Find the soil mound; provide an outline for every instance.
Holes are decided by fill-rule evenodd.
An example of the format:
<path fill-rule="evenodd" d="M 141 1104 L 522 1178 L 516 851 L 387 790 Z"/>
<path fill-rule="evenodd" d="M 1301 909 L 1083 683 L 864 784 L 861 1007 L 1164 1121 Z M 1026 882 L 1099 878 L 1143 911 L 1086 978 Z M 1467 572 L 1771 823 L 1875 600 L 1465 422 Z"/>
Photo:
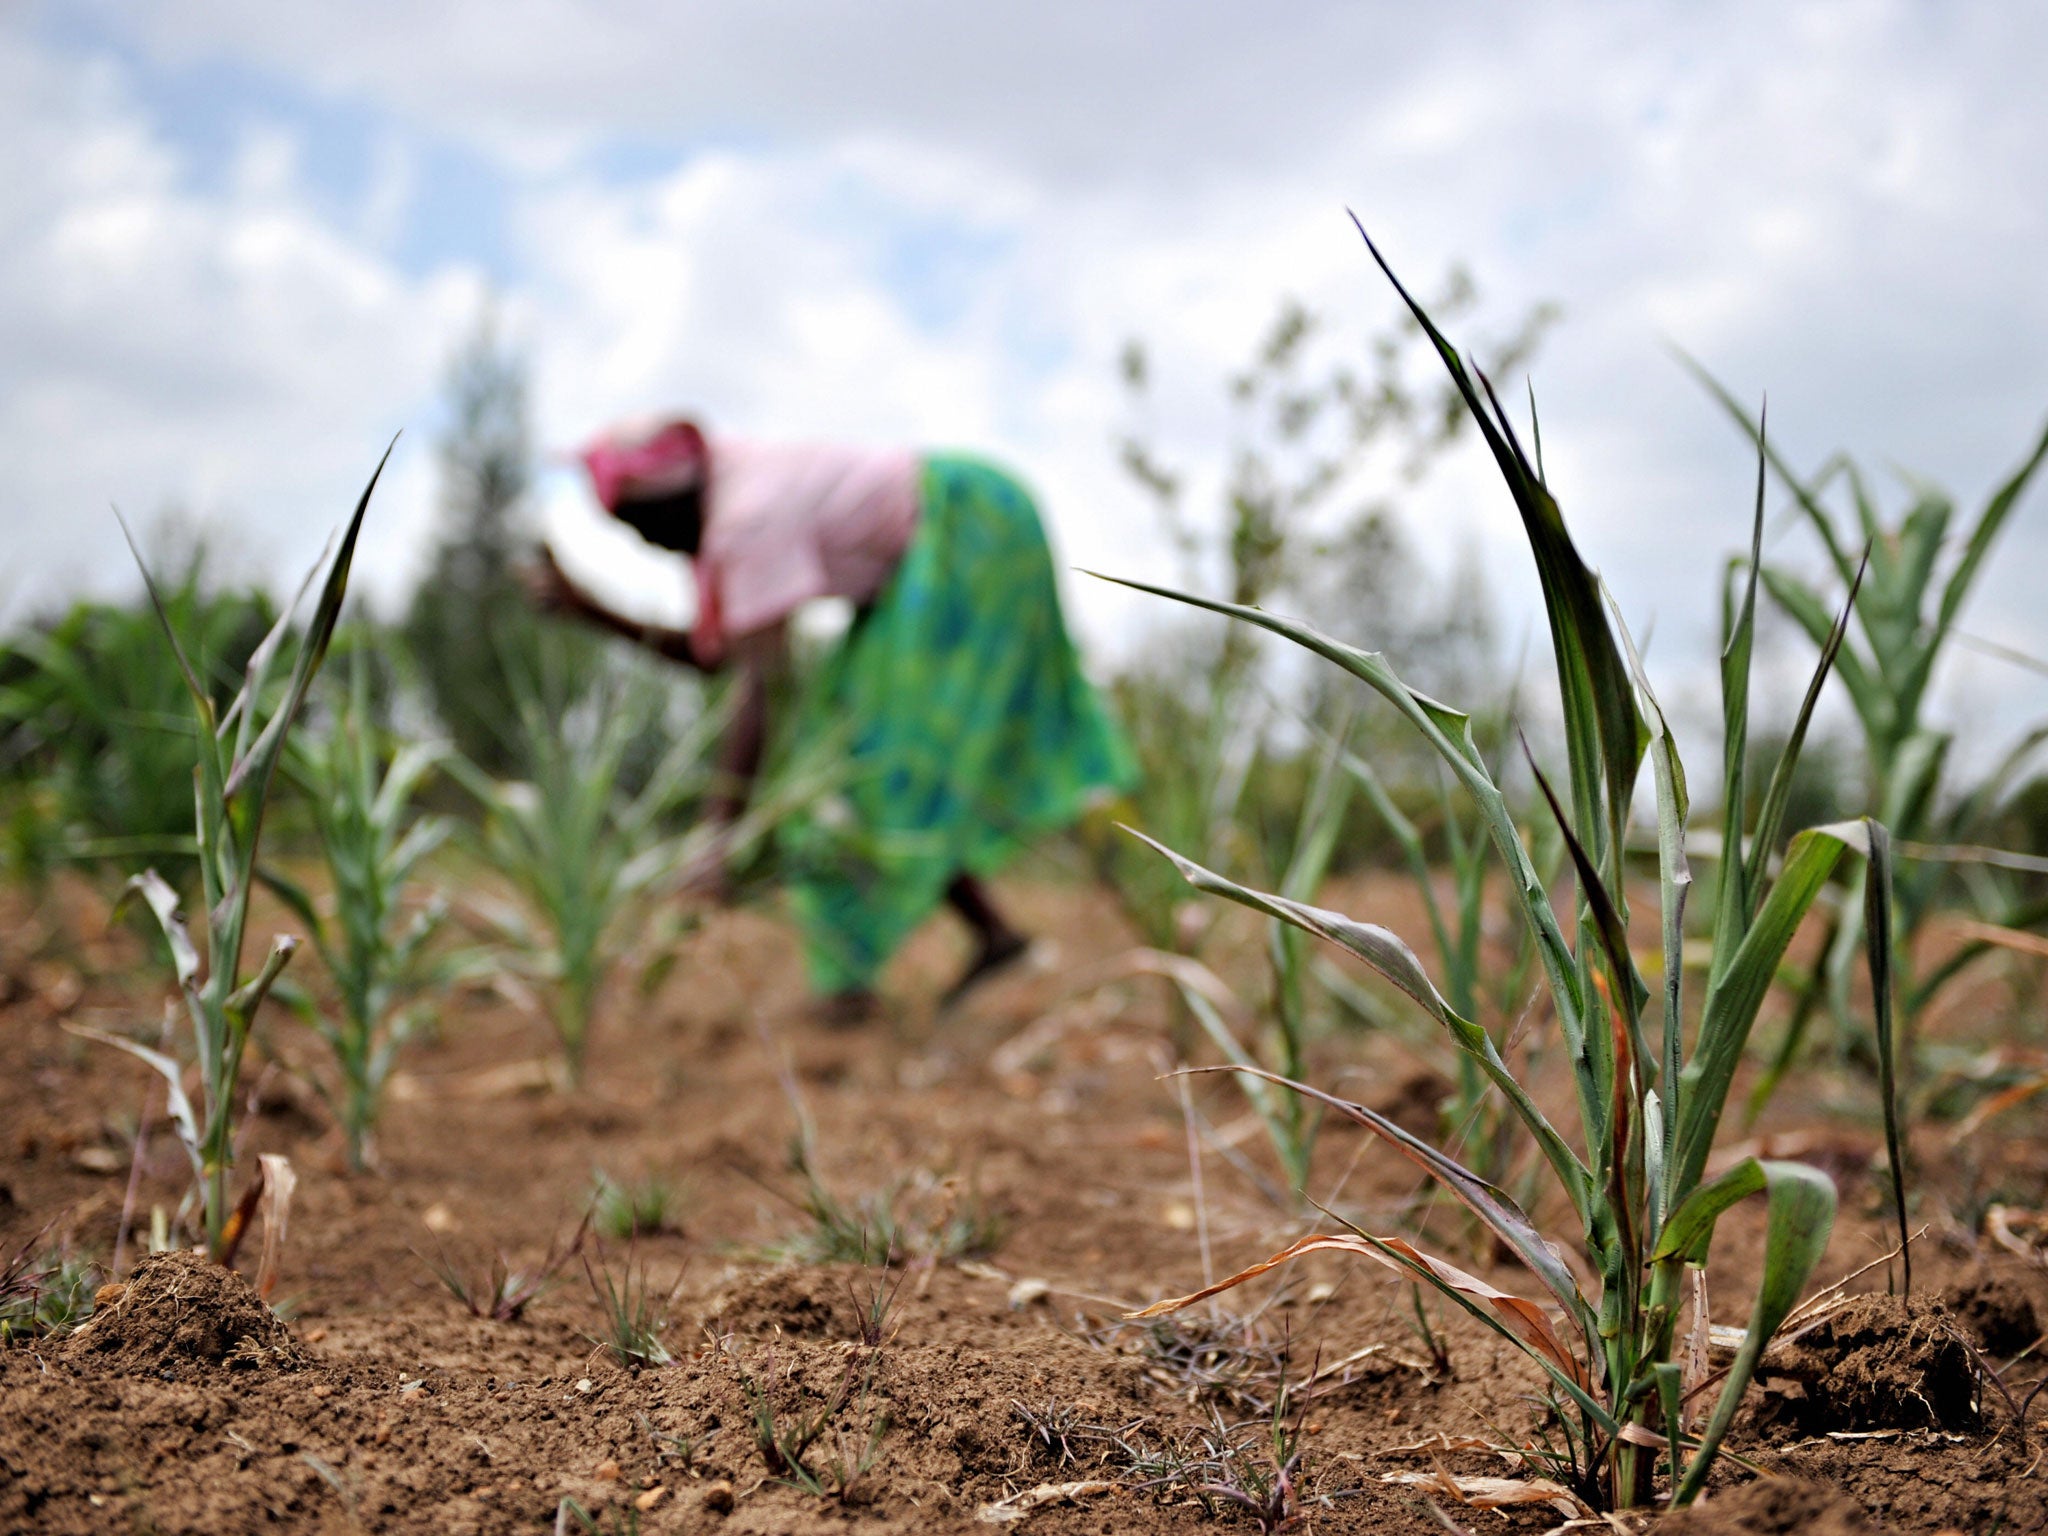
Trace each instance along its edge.
<path fill-rule="evenodd" d="M 1780 1536 L 1869 1536 L 1876 1530 L 1857 1501 L 1820 1483 L 1789 1477 L 1768 1477 L 1715 1495 L 1666 1519 L 1655 1528 L 1659 1536 Z"/>
<path fill-rule="evenodd" d="M 1904 1303 L 1892 1296 L 1869 1295 L 1852 1298 L 1796 1337 L 1766 1364 L 1770 1376 L 1795 1382 L 1793 1390 L 1777 1392 L 1765 1415 L 1805 1434 L 1897 1428 L 1976 1429 L 1980 1422 L 1977 1374 L 1968 1344 L 1947 1308 L 1940 1301 Z"/>
<path fill-rule="evenodd" d="M 142 1258 L 127 1283 L 100 1303 L 92 1317 L 65 1342 L 62 1353 L 69 1360 L 130 1375 L 150 1374 L 173 1380 L 189 1371 L 295 1369 L 308 1362 L 303 1349 L 242 1276 L 190 1252 L 166 1252 Z"/>
<path fill-rule="evenodd" d="M 851 1277 L 860 1272 L 850 1266 L 844 1279 L 830 1270 L 779 1268 L 739 1274 L 704 1307 L 702 1322 L 719 1332 L 750 1336 L 777 1334 L 796 1338 L 849 1339 L 857 1337 L 861 1295 L 858 1285 L 879 1283 L 865 1275 L 859 1283 Z M 894 1277 L 884 1277 L 883 1285 L 894 1284 Z"/>
<path fill-rule="evenodd" d="M 2034 1305 L 2024 1289 L 2013 1280 L 1980 1266 L 1941 1294 L 1957 1323 L 1975 1337 L 1981 1349 L 1988 1355 L 2002 1359 L 2020 1354 L 2041 1337 L 2042 1331 Z"/>

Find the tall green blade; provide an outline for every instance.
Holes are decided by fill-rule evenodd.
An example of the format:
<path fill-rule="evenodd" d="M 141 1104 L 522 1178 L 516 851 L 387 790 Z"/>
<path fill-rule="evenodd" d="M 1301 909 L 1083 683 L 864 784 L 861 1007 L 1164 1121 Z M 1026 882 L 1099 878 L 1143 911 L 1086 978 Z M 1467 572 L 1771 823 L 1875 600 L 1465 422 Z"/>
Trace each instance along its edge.
<path fill-rule="evenodd" d="M 1673 349 L 1680 361 L 1720 404 L 1749 440 L 1755 443 L 1788 489 L 1821 539 L 1841 580 L 1848 581 L 1854 566 L 1827 513 L 1817 499 L 1824 476 L 1816 476 L 1813 485 L 1806 484 L 1767 441 L 1758 422 L 1753 421 L 1738 400 L 1696 360 L 1681 349 Z"/>
<path fill-rule="evenodd" d="M 1537 565 L 1551 631 L 1564 711 L 1575 815 L 1583 832 L 1598 828 L 1596 850 L 1618 887 L 1624 832 L 1644 739 L 1626 669 L 1606 623 L 1596 578 L 1583 561 L 1544 482 L 1523 453 L 1506 418 L 1483 378 L 1476 386 L 1460 355 L 1404 286 L 1354 215 L 1353 220 L 1373 257 L 1436 350 L 1486 442 L 1514 500 Z"/>
<path fill-rule="evenodd" d="M 1671 1199 L 1669 1180 L 1675 1165 L 1675 1139 L 1681 1100 L 1684 1017 L 1684 916 L 1692 881 L 1684 840 L 1690 805 L 1685 771 L 1661 707 L 1651 688 L 1640 656 L 1610 592 L 1608 596 L 1615 631 L 1625 650 L 1638 693 L 1638 704 L 1650 731 L 1649 757 L 1652 765 L 1658 825 L 1661 931 L 1663 955 L 1662 1057 L 1660 1074 L 1662 1142 L 1658 1159 L 1666 1175 L 1659 1197 L 1660 1211 Z"/>
<path fill-rule="evenodd" d="M 1718 976 L 1733 957 L 1751 910 L 1748 866 L 1743 858 L 1748 730 L 1748 699 L 1753 653 L 1756 588 L 1760 577 L 1767 439 L 1758 425 L 1759 456 L 1751 545 L 1739 603 L 1730 603 L 1724 590 L 1724 642 L 1720 665 L 1723 706 L 1723 786 L 1722 849 L 1718 868 L 1711 976 Z"/>
<path fill-rule="evenodd" d="M 1842 645 L 1866 567 L 1860 563 L 1838 618 L 1825 643 L 1791 731 L 1777 759 L 1759 815 L 1745 869 L 1745 884 L 1753 902 L 1760 889 L 1790 801 L 1796 767 L 1815 708 L 1830 670 Z"/>
<path fill-rule="evenodd" d="M 1562 803 L 1530 754 L 1529 765 L 1534 779 L 1558 826 L 1575 869 L 1582 897 L 1592 916 L 1594 929 L 1624 1022 L 1630 1033 L 1635 1057 L 1640 1061 L 1645 1055 L 1640 1033 L 1640 1012 L 1648 992 L 1637 971 L 1629 949 L 1625 921 L 1592 860 L 1568 822 Z M 1602 1121 L 1603 1140 L 1613 1135 L 1616 1129 L 1610 1118 Z"/>
<path fill-rule="evenodd" d="M 1889 834 L 1883 824 L 1868 820 L 1868 868 L 1865 881 L 1865 923 L 1889 1175 L 1900 1236 L 1902 1267 L 1902 1295 L 1911 1297 L 1911 1259 L 1895 1059 L 1893 992 L 1892 878 Z"/>
<path fill-rule="evenodd" d="M 1897 711 L 1883 678 L 1845 640 L 1835 659 L 1835 671 L 1849 693 L 1857 714 L 1868 734 L 1879 736 L 1889 733 Z M 1817 648 L 1827 645 L 1837 619 L 1818 594 L 1795 577 L 1768 566 L 1762 572 L 1763 584 L 1776 603 L 1795 620 Z"/>

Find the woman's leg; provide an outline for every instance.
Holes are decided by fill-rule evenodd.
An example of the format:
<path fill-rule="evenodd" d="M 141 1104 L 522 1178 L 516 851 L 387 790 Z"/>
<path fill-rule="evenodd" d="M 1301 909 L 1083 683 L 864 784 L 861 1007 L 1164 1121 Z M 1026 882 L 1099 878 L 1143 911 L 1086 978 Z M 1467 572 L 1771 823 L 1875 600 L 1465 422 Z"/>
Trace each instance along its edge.
<path fill-rule="evenodd" d="M 968 925 L 975 936 L 978 946 L 966 969 L 944 996 L 941 1007 L 950 1005 L 978 983 L 1023 955 L 1030 944 L 1027 936 L 1009 923 L 995 904 L 987 886 L 976 877 L 963 871 L 946 887 L 945 900 Z"/>

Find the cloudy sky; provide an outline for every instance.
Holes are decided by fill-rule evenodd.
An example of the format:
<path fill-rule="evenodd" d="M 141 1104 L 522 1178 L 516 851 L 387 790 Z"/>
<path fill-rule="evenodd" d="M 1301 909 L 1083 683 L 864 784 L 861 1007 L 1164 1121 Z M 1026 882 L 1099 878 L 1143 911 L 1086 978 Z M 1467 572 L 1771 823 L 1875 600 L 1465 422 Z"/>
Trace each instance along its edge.
<path fill-rule="evenodd" d="M 1717 564 L 1743 538 L 1752 468 L 1733 432 L 1670 357 L 1678 342 L 1749 398 L 1768 390 L 1775 436 L 1806 465 L 1838 447 L 1933 477 L 1975 504 L 2048 419 L 2048 124 L 2034 96 L 2048 9 L 1995 3 L 1289 4 L 759 0 L 460 0 L 281 5 L 274 0 L 16 0 L 0 14 L 0 429 L 0 616 L 127 580 L 109 504 L 141 518 L 183 507 L 252 574 L 304 566 L 393 431 L 405 431 L 360 570 L 374 597 L 395 600 L 417 569 L 434 520 L 433 449 L 443 362 L 491 296 L 532 368 L 536 433 L 558 449 L 614 416 L 678 404 L 750 433 L 978 447 L 1015 463 L 1041 488 L 1063 559 L 1115 571 L 1166 574 L 1149 509 L 1115 467 L 1114 438 L 1131 423 L 1115 364 L 1127 337 L 1150 342 L 1158 384 L 1145 429 L 1194 467 L 1221 463 L 1234 431 L 1217 387 L 1290 294 L 1327 315 L 1333 336 L 1372 333 L 1393 311 L 1344 213 L 1350 207 L 1422 288 L 1462 260 L 1486 295 L 1473 326 L 1500 328 L 1539 300 L 1563 307 L 1534 368 L 1549 473 L 1584 547 L 1674 664 L 1706 658 Z M 1409 497 L 1415 541 L 1439 567 L 1475 550 L 1514 623 L 1533 596 L 1507 498 L 1468 452 Z M 2048 538 L 2048 484 L 2011 534 L 1968 623 L 2005 644 L 2048 652 L 2039 587 Z M 657 604 L 670 587 L 599 537 L 575 480 L 559 471 L 542 482 L 545 522 L 588 569 Z M 1138 643 L 1147 599 L 1076 580 L 1076 623 L 1103 655 Z M 1950 709 L 1975 713 L 2015 683 L 1996 663 L 1966 660 L 1947 684 Z M 1798 529 L 1784 529 L 1783 556 L 1809 559 Z"/>

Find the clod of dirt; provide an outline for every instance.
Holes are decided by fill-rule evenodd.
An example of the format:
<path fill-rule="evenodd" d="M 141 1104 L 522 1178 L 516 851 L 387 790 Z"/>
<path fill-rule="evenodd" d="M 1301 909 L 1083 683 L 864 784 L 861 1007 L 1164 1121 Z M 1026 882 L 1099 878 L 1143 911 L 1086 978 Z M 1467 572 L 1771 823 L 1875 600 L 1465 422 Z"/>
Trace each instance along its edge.
<path fill-rule="evenodd" d="M 1654 1528 L 1658 1536 L 1801 1536 L 1870 1536 L 1874 1527 L 1857 1501 L 1820 1483 L 1789 1477 L 1768 1477 L 1718 1493 L 1669 1517 Z"/>
<path fill-rule="evenodd" d="M 2017 1282 L 1980 1265 L 1943 1293 L 1941 1299 L 1954 1315 L 1956 1322 L 1974 1336 L 1985 1354 L 2002 1359 L 2019 1354 L 2040 1338 L 2042 1332 L 2033 1302 Z"/>
<path fill-rule="evenodd" d="M 1869 1295 L 1852 1298 L 1766 1358 L 1767 1375 L 1794 1383 L 1790 1390 L 1777 1385 L 1767 1397 L 1762 1419 L 1782 1423 L 1804 1434 L 1896 1428 L 1976 1429 L 1980 1421 L 1977 1372 L 1967 1342 L 1941 1301 L 1903 1302 L 1892 1296 Z"/>
<path fill-rule="evenodd" d="M 240 1275 L 190 1252 L 166 1252 L 143 1257 L 124 1286 L 66 1341 L 61 1352 L 70 1361 L 131 1375 L 181 1375 L 188 1370 L 296 1369 L 308 1363 L 303 1348 Z"/>

